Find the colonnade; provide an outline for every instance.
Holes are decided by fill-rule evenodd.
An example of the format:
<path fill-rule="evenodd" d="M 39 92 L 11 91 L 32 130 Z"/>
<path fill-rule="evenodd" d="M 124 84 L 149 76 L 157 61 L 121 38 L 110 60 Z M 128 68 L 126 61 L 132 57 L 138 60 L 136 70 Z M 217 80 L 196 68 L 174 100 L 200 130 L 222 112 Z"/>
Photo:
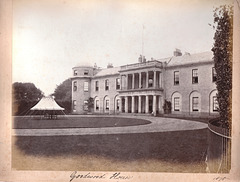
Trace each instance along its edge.
<path fill-rule="evenodd" d="M 125 81 L 126 79 L 125 85 L 126 86 L 122 88 L 125 89 L 133 89 L 150 88 L 162 88 L 162 72 L 153 70 L 155 71 L 150 71 L 135 73 L 127 74 L 123 75 L 126 76 Z M 151 79 L 151 83 L 150 81 Z"/>
<path fill-rule="evenodd" d="M 120 111 L 124 113 L 152 113 L 154 114 L 163 112 L 162 111 L 162 97 L 159 95 L 139 95 L 137 96 L 121 96 L 120 99 Z"/>

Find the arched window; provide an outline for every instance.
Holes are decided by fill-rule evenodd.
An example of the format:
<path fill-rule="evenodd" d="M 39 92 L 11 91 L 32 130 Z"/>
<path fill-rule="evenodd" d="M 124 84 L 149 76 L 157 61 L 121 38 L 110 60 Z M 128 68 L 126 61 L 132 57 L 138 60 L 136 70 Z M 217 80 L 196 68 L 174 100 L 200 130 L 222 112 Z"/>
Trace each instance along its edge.
<path fill-rule="evenodd" d="M 199 92 L 195 91 L 193 91 L 190 95 L 190 112 L 200 112 L 201 110 L 201 96 Z"/>
<path fill-rule="evenodd" d="M 217 90 L 213 90 L 210 94 L 209 96 L 209 100 L 210 104 L 209 102 L 210 106 L 210 113 L 217 113 L 218 112 L 219 104 L 218 106 L 217 94 Z"/>
<path fill-rule="evenodd" d="M 172 97 L 171 101 L 172 99 L 172 111 L 181 111 L 182 109 L 182 97 L 180 93 L 178 92 L 174 92 L 176 93 L 173 93 Z"/>

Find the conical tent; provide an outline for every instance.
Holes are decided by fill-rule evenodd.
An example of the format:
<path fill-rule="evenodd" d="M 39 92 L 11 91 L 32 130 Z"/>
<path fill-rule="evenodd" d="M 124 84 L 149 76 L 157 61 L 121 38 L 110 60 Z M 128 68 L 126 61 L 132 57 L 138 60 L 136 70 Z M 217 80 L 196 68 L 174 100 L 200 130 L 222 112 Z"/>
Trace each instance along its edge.
<path fill-rule="evenodd" d="M 65 109 L 61 107 L 60 107 L 52 97 L 43 97 L 35 106 L 30 109 L 31 110 L 37 110 L 41 111 L 39 110 L 50 111 L 61 111 Z"/>

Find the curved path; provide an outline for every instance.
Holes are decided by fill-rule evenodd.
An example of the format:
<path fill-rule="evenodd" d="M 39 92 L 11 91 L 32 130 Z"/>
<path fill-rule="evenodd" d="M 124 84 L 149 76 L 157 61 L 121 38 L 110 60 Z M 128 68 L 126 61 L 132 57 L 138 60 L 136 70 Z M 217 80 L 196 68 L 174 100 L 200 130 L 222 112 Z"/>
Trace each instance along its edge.
<path fill-rule="evenodd" d="M 79 128 L 51 129 L 12 129 L 12 135 L 15 136 L 54 136 L 75 135 L 86 135 L 109 134 L 113 134 L 136 133 L 141 133 L 160 132 L 175 131 L 194 130 L 207 128 L 207 124 L 195 121 L 186 120 L 170 118 L 155 117 L 147 116 L 124 116 L 119 115 L 114 117 L 132 118 L 136 118 L 148 120 L 152 122 L 151 124 L 133 126 L 123 127 L 115 127 L 93 128 Z M 97 116 L 100 117 L 109 117 L 107 116 Z M 92 117 L 94 116 L 88 116 L 90 117 L 88 118 Z M 113 116 L 108 116 L 111 117 Z"/>

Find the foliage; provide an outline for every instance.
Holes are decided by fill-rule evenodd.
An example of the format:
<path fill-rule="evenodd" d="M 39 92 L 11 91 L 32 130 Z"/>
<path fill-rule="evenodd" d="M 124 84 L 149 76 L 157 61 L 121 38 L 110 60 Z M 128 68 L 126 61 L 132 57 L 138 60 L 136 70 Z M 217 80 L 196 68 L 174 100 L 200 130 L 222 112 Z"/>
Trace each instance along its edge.
<path fill-rule="evenodd" d="M 88 110 L 91 111 L 93 109 L 94 105 L 94 99 L 91 97 L 89 97 L 88 100 Z"/>
<path fill-rule="evenodd" d="M 232 56 L 233 44 L 233 7 L 225 5 L 215 9 L 214 14 L 214 24 L 217 26 L 212 26 L 215 28 L 214 43 L 212 50 L 214 55 L 214 62 L 217 75 L 216 86 L 217 84 L 218 95 L 217 95 L 219 106 L 220 120 L 221 126 L 227 128 L 231 128 L 231 118 L 232 114 L 231 113 L 232 103 L 231 98 L 232 100 L 232 60 L 233 54 Z"/>
<path fill-rule="evenodd" d="M 32 107 L 43 97 L 43 94 L 41 90 L 37 88 L 36 87 L 33 83 L 26 83 L 16 82 L 14 83 L 13 84 L 13 115 L 25 115 L 29 110 Z"/>
<path fill-rule="evenodd" d="M 165 114 L 167 114 L 171 113 L 171 102 L 166 100 L 164 102 L 163 109 Z"/>
<path fill-rule="evenodd" d="M 56 87 L 56 88 L 53 94 L 52 94 L 55 98 L 56 102 L 62 107 L 65 108 L 65 112 L 68 113 L 72 112 L 71 111 L 72 103 L 72 84 L 71 79 L 68 79 L 66 80 Z"/>

